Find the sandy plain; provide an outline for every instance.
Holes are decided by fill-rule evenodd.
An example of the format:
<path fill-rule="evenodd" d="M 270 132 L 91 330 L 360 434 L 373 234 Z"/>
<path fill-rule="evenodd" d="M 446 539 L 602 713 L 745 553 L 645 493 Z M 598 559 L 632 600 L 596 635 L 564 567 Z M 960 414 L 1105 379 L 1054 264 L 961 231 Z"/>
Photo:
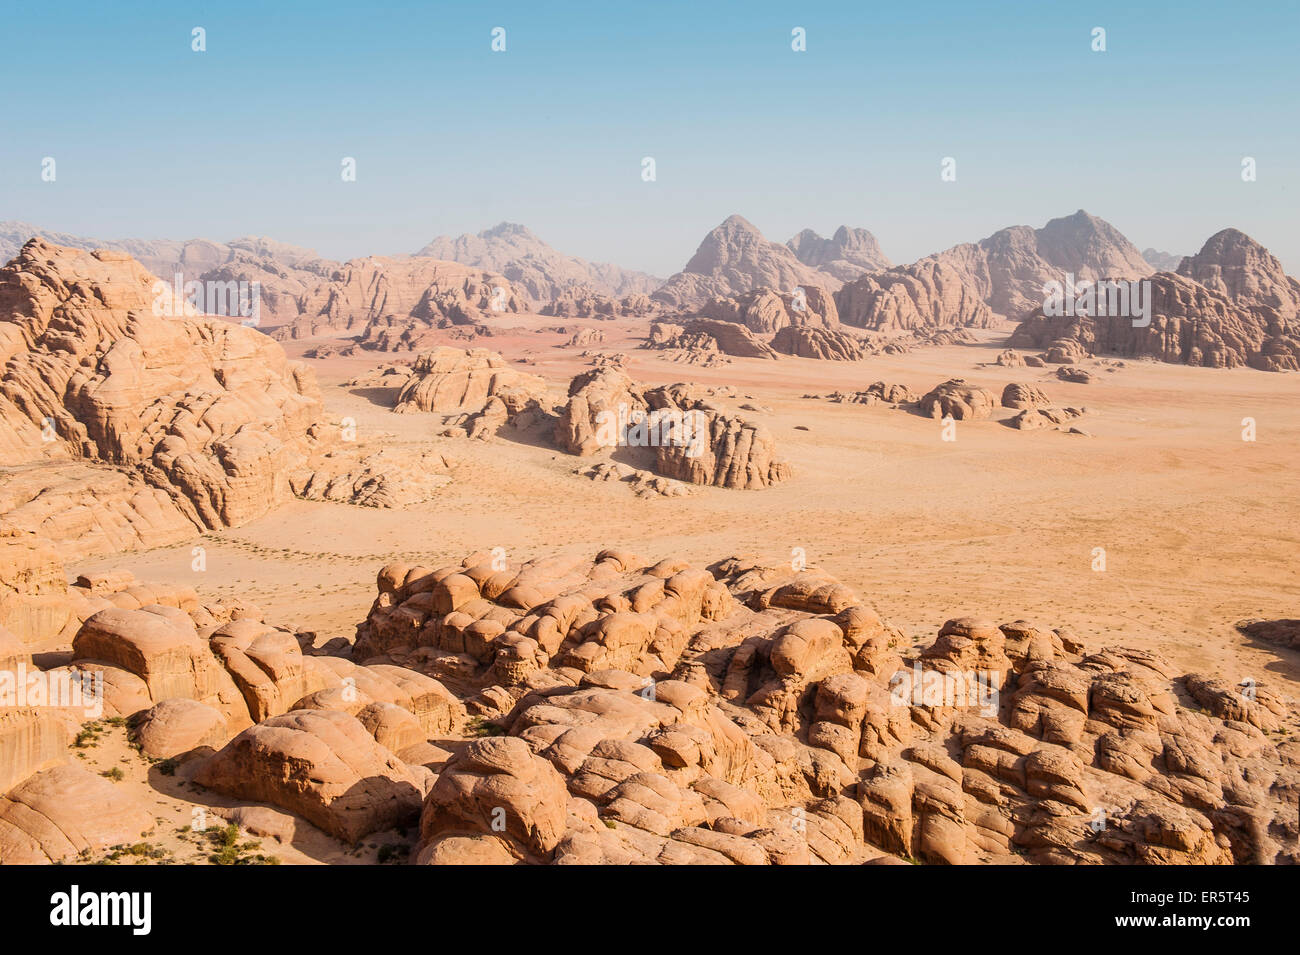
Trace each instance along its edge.
<path fill-rule="evenodd" d="M 674 554 L 701 565 L 732 555 L 751 554 L 776 565 L 802 548 L 808 563 L 835 575 L 914 640 L 930 640 L 946 619 L 967 615 L 1069 628 L 1092 648 L 1124 643 L 1160 653 L 1180 670 L 1281 683 L 1288 695 L 1300 694 L 1300 654 L 1247 639 L 1233 625 L 1246 618 L 1296 617 L 1300 597 L 1300 480 L 1295 469 L 1300 436 L 1300 376 L 1127 361 L 1120 366 L 1089 359 L 1096 380 L 1086 386 L 1057 380 L 1054 368 L 1004 368 L 993 363 L 1011 330 L 980 332 L 980 344 L 926 348 L 857 362 L 739 359 L 711 369 L 673 361 L 666 353 L 641 349 L 647 320 L 598 321 L 510 315 L 482 344 L 546 379 L 555 402 L 595 353 L 624 353 L 630 376 L 646 385 L 685 381 L 736 389 L 722 404 L 765 423 L 796 472 L 786 484 L 754 492 L 697 487 L 689 497 L 640 499 L 624 484 L 595 482 L 578 474 L 594 462 L 557 452 L 542 430 L 511 431 L 489 441 L 439 437 L 439 416 L 390 412 L 395 391 L 346 387 L 345 382 L 397 356 L 374 353 L 306 360 L 316 371 L 330 416 L 354 418 L 361 440 L 428 445 L 445 455 L 453 478 L 431 502 L 396 511 L 296 501 L 251 524 L 176 546 L 73 563 L 69 573 L 125 567 L 143 581 L 186 583 L 211 600 L 235 595 L 263 607 L 268 619 L 316 632 L 318 644 L 350 638 L 373 600 L 375 572 L 391 560 L 440 566 L 500 546 L 512 562 L 564 551 L 592 555 L 606 547 L 627 547 L 650 561 Z M 988 388 L 997 396 L 1009 381 L 1037 383 L 1055 404 L 1089 409 L 1077 423 L 1088 435 L 1012 429 L 1006 408 L 989 420 L 957 422 L 955 441 L 943 441 L 941 423 L 902 409 L 836 403 L 804 396 L 862 389 L 876 380 L 905 384 L 919 394 L 954 376 Z M 564 347 L 568 336 L 581 327 L 599 328 L 607 339 L 596 347 Z M 191 547 L 205 547 L 206 569 L 191 570 Z M 286 349 L 296 358 L 319 342 L 291 342 Z M 1242 440 L 1245 417 L 1255 419 L 1256 440 Z M 1105 571 L 1094 570 L 1095 547 L 1105 550 Z"/>

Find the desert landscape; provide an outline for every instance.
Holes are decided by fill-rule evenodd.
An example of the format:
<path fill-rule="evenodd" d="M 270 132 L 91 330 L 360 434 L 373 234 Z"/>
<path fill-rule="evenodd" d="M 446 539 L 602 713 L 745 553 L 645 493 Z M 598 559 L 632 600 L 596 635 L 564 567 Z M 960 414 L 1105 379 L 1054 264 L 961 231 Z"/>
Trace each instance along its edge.
<path fill-rule="evenodd" d="M 1300 616 L 1297 605 L 1300 284 L 1264 246 L 1228 223 L 1176 255 L 1139 248 L 1105 220 L 1081 210 L 895 264 L 863 227 L 773 241 L 740 214 L 717 224 L 668 278 L 568 256 L 517 223 L 433 240 L 413 253 L 335 261 L 275 240 L 109 241 L 0 222 L 0 678 L 0 863 L 571 864 L 1293 864 L 1300 861 Z"/>

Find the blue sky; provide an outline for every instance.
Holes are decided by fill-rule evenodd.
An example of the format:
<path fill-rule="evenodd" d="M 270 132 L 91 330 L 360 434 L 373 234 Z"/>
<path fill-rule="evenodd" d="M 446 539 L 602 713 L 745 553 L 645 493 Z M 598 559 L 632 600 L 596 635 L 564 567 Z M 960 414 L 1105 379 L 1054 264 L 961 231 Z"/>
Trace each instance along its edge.
<path fill-rule="evenodd" d="M 420 3 L 11 3 L 0 43 L 0 71 L 9 101 L 0 142 L 0 217 L 102 238 L 267 235 L 338 258 L 414 251 L 435 235 L 480 230 L 503 220 L 522 222 L 561 251 L 666 275 L 681 267 L 707 230 L 737 211 L 779 242 L 808 226 L 828 235 L 840 223 L 869 228 L 897 263 L 1019 223 L 1037 225 L 1080 208 L 1110 220 L 1137 244 L 1187 254 L 1226 225 L 1244 229 L 1300 274 L 1296 177 L 1300 170 L 1300 10 L 1295 3 L 1146 3 L 1140 13 L 1125 3 Z M 957 159 L 957 182 L 940 181 L 940 161 Z M 1257 159 L 1258 181 L 1241 181 L 1243 156 Z M 491 52 L 491 29 L 506 28 L 506 53 Z M 357 160 L 357 182 L 340 181 L 344 156 Z M 57 181 L 41 182 L 41 159 L 56 158 Z M 656 158 L 657 182 L 641 181 L 643 156 Z M 1107 52 L 1089 49 L 1095 26 L 1107 29 Z M 807 52 L 791 51 L 791 29 L 807 30 Z M 190 50 L 195 25 L 207 30 L 207 52 Z"/>

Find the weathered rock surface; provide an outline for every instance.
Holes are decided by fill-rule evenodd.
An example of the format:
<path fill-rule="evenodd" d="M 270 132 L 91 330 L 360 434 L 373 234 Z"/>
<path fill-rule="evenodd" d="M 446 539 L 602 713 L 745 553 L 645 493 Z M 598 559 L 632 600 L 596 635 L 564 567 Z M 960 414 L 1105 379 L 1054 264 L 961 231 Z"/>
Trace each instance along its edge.
<path fill-rule="evenodd" d="M 400 389 L 394 409 L 397 413 L 417 412 L 434 412 L 447 414 L 468 411 L 481 413 L 491 398 L 499 399 L 511 414 L 517 414 L 544 397 L 546 384 L 540 377 L 516 370 L 499 354 L 483 348 L 467 349 L 442 347 L 418 356 L 413 364 L 410 376 Z"/>
<path fill-rule="evenodd" d="M 937 386 L 920 399 L 918 407 L 921 413 L 936 419 L 950 416 L 955 420 L 974 420 L 991 417 L 996 403 L 992 394 L 987 389 L 969 384 L 962 379 L 952 379 Z"/>
<path fill-rule="evenodd" d="M 1000 401 L 1002 407 L 1017 409 L 1027 409 L 1051 404 L 1049 398 L 1041 389 L 1034 385 L 1027 383 L 1010 383 L 1004 388 Z"/>
<path fill-rule="evenodd" d="M 554 440 L 563 451 L 584 456 L 620 448 L 632 449 L 649 458 L 658 474 L 688 483 L 743 489 L 766 487 L 790 477 L 791 469 L 776 453 L 774 440 L 767 428 L 727 413 L 709 398 L 698 394 L 688 385 L 673 385 L 644 391 L 618 367 L 604 366 L 578 376 L 571 381 L 569 398 L 554 427 Z"/>
<path fill-rule="evenodd" d="M 390 751 L 380 745 L 357 718 L 338 710 L 295 710 L 251 726 L 205 762 L 193 779 L 200 785 L 237 798 L 268 802 L 302 816 L 324 831 L 352 843 L 373 832 L 408 823 L 419 813 L 423 791 L 419 777 Z"/>
<path fill-rule="evenodd" d="M 111 782 L 78 766 L 62 764 L 32 776 L 0 798 L 0 865 L 28 865 L 72 861 L 81 853 L 138 841 L 142 833 L 154 828 L 155 820 L 147 808 Z"/>
<path fill-rule="evenodd" d="M 456 693 L 474 701 L 500 737 L 475 740 L 447 763 L 423 807 L 419 861 L 433 863 L 804 864 L 907 857 L 933 863 L 1116 863 L 1167 864 L 1295 861 L 1297 828 L 1292 801 L 1299 779 L 1295 746 L 1267 734 L 1296 720 L 1288 705 L 1266 686 L 1252 686 L 1250 696 L 1197 673 L 1178 678 L 1151 655 L 1113 648 L 1090 654 L 1074 637 L 1024 621 L 949 620 L 931 644 L 914 649 L 844 586 L 820 572 L 767 568 L 735 557 L 699 572 L 674 559 L 644 567 L 633 555 L 607 550 L 591 562 L 552 558 L 496 571 L 483 554 L 442 569 L 396 565 L 385 568 L 361 641 L 436 672 L 455 672 Z M 1202 713 L 1178 702 L 1184 689 Z"/>

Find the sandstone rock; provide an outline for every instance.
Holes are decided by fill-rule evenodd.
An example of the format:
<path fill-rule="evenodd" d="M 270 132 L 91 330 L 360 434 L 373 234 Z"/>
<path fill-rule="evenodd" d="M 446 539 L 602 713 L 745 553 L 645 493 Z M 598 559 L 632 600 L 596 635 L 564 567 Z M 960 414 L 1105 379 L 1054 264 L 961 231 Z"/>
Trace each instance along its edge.
<path fill-rule="evenodd" d="M 161 759 L 181 755 L 201 746 L 221 747 L 229 737 L 226 718 L 221 712 L 203 703 L 188 699 L 168 699 L 152 707 L 145 713 L 136 729 L 136 738 L 144 754 Z"/>
<path fill-rule="evenodd" d="M 155 827 L 154 818 L 147 808 L 111 782 L 76 765 L 63 765 L 35 774 L 0 798 L 0 864 L 25 865 L 72 861 L 82 852 L 91 852 L 114 845 L 136 842 L 144 832 Z"/>
<path fill-rule="evenodd" d="M 967 384 L 963 379 L 952 379 L 938 386 L 921 398 L 918 407 L 921 413 L 936 419 L 950 416 L 955 420 L 975 420 L 991 417 L 995 403 L 992 394 L 983 388 Z"/>
<path fill-rule="evenodd" d="M 1042 390 L 1033 385 L 1025 383 L 1011 383 L 1003 390 L 1000 403 L 1002 407 L 1017 409 L 1028 409 L 1050 404 L 1049 400 Z"/>
<path fill-rule="evenodd" d="M 377 742 L 356 718 L 338 711 L 296 710 L 251 726 L 205 762 L 194 777 L 195 783 L 236 798 L 267 802 L 301 816 L 326 832 L 353 844 L 372 832 L 409 823 L 419 812 L 422 789 L 415 773 Z"/>
<path fill-rule="evenodd" d="M 1211 367 L 1248 367 L 1276 371 L 1300 369 L 1300 341 L 1292 328 L 1300 296 L 1300 283 L 1284 274 L 1277 260 L 1247 236 L 1235 230 L 1224 230 L 1209 239 L 1198 255 L 1185 258 L 1177 273 L 1162 272 L 1150 277 L 1150 324 L 1135 326 L 1129 316 L 1045 316 L 1039 311 L 1029 316 L 1014 332 L 1010 343 L 1024 347 L 1042 347 L 1049 342 L 1072 340 L 1092 354 L 1154 359 L 1165 362 Z"/>
<path fill-rule="evenodd" d="M 517 414 L 544 396 L 545 384 L 539 377 L 514 370 L 499 354 L 481 348 L 465 350 L 443 347 L 419 356 L 413 364 L 411 376 L 401 388 L 394 409 L 398 413 L 421 411 L 447 414 L 463 411 L 482 411 L 490 398 L 499 398 L 511 414 Z"/>

